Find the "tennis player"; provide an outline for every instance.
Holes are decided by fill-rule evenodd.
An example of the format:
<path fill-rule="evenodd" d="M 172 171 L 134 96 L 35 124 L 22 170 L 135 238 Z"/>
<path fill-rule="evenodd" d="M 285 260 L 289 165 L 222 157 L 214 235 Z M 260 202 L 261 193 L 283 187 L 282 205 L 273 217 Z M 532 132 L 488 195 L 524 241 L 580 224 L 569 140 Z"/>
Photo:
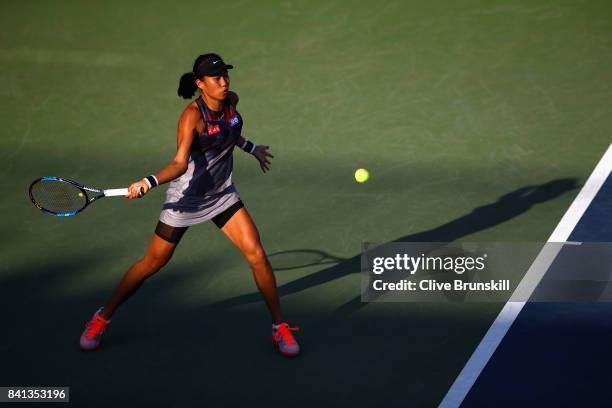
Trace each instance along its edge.
<path fill-rule="evenodd" d="M 243 123 L 241 116 L 237 111 L 238 95 L 229 90 L 230 82 L 228 72 L 233 66 L 225 63 L 219 55 L 210 53 L 199 56 L 195 61 L 192 72 L 184 74 L 180 80 L 178 95 L 190 100 L 199 88 L 201 96 L 189 103 L 179 119 L 176 156 L 173 161 L 160 171 L 130 185 L 128 189 L 128 198 L 133 199 L 141 196 L 157 186 L 169 182 L 164 205 L 150 244 L 144 256 L 127 271 L 105 305 L 98 310 L 89 321 L 80 339 L 80 347 L 85 351 L 96 350 L 115 310 L 136 291 L 146 279 L 160 270 L 170 259 L 182 236 L 189 227 L 211 220 L 229 238 L 245 257 L 252 270 L 256 284 L 272 316 L 272 340 L 282 355 L 292 357 L 299 354 L 300 348 L 292 334 L 297 329 L 284 322 L 282 318 L 275 277 L 261 243 L 257 228 L 241 200 L 232 180 L 233 150 L 236 145 L 257 159 L 261 168 L 265 173 L 269 169 L 271 154 L 268 146 L 256 145 L 241 135 Z"/>

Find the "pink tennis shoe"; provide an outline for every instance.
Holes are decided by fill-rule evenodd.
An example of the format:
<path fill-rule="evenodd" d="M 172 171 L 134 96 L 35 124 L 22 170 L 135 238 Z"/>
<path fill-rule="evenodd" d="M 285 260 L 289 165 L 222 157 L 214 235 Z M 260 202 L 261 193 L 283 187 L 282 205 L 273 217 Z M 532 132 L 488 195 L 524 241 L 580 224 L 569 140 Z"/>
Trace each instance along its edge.
<path fill-rule="evenodd" d="M 291 327 L 286 323 L 283 322 L 278 325 L 273 325 L 272 330 L 272 341 L 277 347 L 281 355 L 288 357 L 295 357 L 300 354 L 300 349 L 299 345 L 295 339 L 291 332 L 300 330 L 296 327 Z"/>
<path fill-rule="evenodd" d="M 99 313 L 102 309 L 101 307 L 94 315 L 90 321 L 85 324 L 85 329 L 80 338 L 80 346 L 83 351 L 90 351 L 94 350 L 99 347 L 103 333 L 105 332 L 106 328 L 110 321 L 101 316 Z"/>

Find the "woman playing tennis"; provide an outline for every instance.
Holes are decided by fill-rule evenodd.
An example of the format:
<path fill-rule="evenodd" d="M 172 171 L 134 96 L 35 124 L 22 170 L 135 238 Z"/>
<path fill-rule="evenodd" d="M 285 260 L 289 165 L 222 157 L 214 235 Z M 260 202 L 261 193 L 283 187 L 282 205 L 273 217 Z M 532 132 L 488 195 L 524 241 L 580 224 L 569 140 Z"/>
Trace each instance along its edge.
<path fill-rule="evenodd" d="M 291 332 L 298 330 L 283 322 L 274 274 L 261 244 L 257 228 L 243 204 L 232 181 L 233 150 L 236 145 L 257 159 L 263 172 L 269 169 L 271 155 L 268 146 L 258 146 L 241 136 L 242 118 L 236 110 L 238 95 L 230 91 L 228 70 L 234 67 L 226 64 L 218 54 L 211 53 L 198 56 L 194 64 L 193 71 L 182 75 L 177 95 L 187 99 L 191 99 L 199 88 L 201 96 L 187 106 L 179 119 L 176 156 L 173 161 L 160 171 L 130 185 L 127 196 L 131 199 L 140 197 L 156 186 L 169 182 L 165 200 L 156 229 L 145 255 L 128 270 L 104 306 L 99 309 L 88 323 L 80 339 L 80 347 L 85 351 L 96 350 L 115 310 L 136 291 L 146 279 L 161 269 L 170 259 L 183 234 L 191 226 L 211 220 L 236 246 L 247 260 L 252 270 L 256 284 L 263 297 L 272 317 L 272 340 L 282 355 L 291 357 L 299 354 L 300 349 Z"/>

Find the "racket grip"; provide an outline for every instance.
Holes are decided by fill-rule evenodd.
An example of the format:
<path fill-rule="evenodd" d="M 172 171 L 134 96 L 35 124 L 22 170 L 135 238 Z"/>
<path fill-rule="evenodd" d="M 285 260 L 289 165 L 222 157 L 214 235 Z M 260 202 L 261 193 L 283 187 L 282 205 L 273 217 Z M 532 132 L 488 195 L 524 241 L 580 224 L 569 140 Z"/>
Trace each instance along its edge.
<path fill-rule="evenodd" d="M 126 188 L 123 188 L 119 189 L 112 189 L 104 190 L 104 196 L 108 197 L 117 196 L 127 196 L 128 194 L 128 189 Z"/>

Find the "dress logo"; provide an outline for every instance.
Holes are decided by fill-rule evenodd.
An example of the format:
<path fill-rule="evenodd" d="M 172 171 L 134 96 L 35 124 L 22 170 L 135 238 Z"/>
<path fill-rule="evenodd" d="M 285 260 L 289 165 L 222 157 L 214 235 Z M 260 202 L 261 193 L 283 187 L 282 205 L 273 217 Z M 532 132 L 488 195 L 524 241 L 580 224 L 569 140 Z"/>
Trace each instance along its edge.
<path fill-rule="evenodd" d="M 236 115 L 231 118 L 230 123 L 231 126 L 235 126 L 239 124 L 239 117 Z"/>
<path fill-rule="evenodd" d="M 208 136 L 211 136 L 220 132 L 220 126 L 217 124 L 213 125 L 209 125 L 207 130 Z"/>

